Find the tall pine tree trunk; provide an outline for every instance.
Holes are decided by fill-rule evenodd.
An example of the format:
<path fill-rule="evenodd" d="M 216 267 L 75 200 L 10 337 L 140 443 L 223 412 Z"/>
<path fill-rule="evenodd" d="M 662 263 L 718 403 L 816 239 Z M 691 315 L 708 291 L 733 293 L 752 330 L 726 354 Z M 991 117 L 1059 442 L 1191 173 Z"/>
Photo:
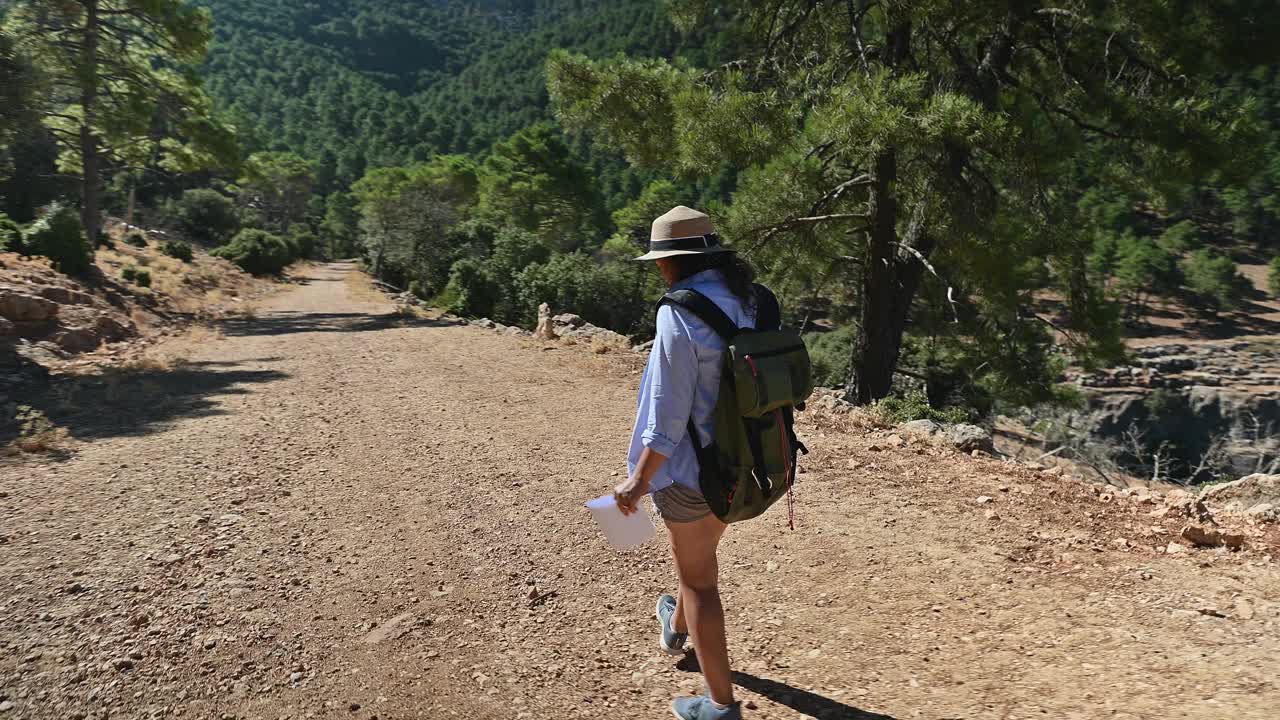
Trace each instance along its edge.
<path fill-rule="evenodd" d="M 81 104 L 83 113 L 79 135 L 82 164 L 82 222 L 89 242 L 96 247 L 99 225 L 99 163 L 98 142 L 93 128 L 96 121 L 96 107 L 98 91 L 98 43 L 100 30 L 99 23 L 99 5 L 97 0 L 86 0 L 84 4 L 85 10 L 85 21 L 81 51 Z"/>

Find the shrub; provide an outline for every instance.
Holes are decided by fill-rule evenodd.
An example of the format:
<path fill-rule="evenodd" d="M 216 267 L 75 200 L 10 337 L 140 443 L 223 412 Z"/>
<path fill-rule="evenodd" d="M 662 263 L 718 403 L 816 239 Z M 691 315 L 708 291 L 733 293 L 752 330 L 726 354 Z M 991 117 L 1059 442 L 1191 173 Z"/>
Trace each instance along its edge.
<path fill-rule="evenodd" d="M 133 265 L 128 265 L 121 270 L 121 278 L 127 282 L 134 284 L 140 287 L 150 287 L 151 283 L 151 276 L 149 270 L 141 269 Z"/>
<path fill-rule="evenodd" d="M 94 249 L 86 237 L 77 211 L 73 208 L 55 204 L 28 229 L 24 242 L 27 253 L 50 258 L 55 269 L 67 275 L 79 275 L 85 273 L 93 263 Z"/>
<path fill-rule="evenodd" d="M 476 258 L 463 258 L 455 263 L 451 269 L 449 281 L 443 294 L 450 299 L 448 306 L 449 310 L 465 317 L 488 317 L 493 314 L 494 302 L 501 290 L 489 274 L 484 262 Z"/>
<path fill-rule="evenodd" d="M 851 325 L 829 332 L 805 334 L 804 339 L 810 355 L 815 385 L 830 387 L 841 387 L 848 381 L 852 348 L 856 333 Z"/>
<path fill-rule="evenodd" d="M 1247 282 L 1237 271 L 1234 262 L 1228 257 L 1206 247 L 1192 253 L 1182 264 L 1186 288 L 1197 296 L 1208 307 L 1204 308 L 1211 312 L 1223 309 L 1235 309 L 1241 305 L 1245 297 Z"/>
<path fill-rule="evenodd" d="M 161 247 L 161 252 L 166 255 L 187 263 L 191 262 L 193 258 L 193 250 L 190 244 L 182 241 L 174 240 L 167 240 Z"/>
<path fill-rule="evenodd" d="M 140 248 L 144 248 L 148 246 L 148 242 L 143 234 L 136 232 L 128 234 L 123 241 L 129 245 Z"/>
<path fill-rule="evenodd" d="M 235 263 L 247 272 L 257 275 L 278 273 L 291 262 L 290 250 L 284 239 L 262 230 L 254 229 L 241 230 L 226 246 L 216 249 L 212 254 Z"/>
<path fill-rule="evenodd" d="M 1199 228 L 1193 221 L 1185 220 L 1171 226 L 1165 230 L 1160 239 L 1160 245 L 1169 252 L 1180 255 L 1192 251 L 1200 249 L 1202 245 Z"/>
<path fill-rule="evenodd" d="M 0 252 L 6 252 L 23 253 L 24 247 L 22 231 L 21 226 L 6 215 L 0 213 Z"/>
<path fill-rule="evenodd" d="M 1270 293 L 1276 298 L 1280 298 L 1280 255 L 1269 263 L 1268 282 L 1268 288 Z"/>
<path fill-rule="evenodd" d="M 883 399 L 875 406 L 878 413 L 889 423 L 898 424 L 924 419 L 945 423 L 960 423 L 969 421 L 969 414 L 965 409 L 956 407 L 944 408 L 936 408 L 930 405 L 925 392 L 917 389 L 909 391 L 902 395 L 891 395 Z"/>
<path fill-rule="evenodd" d="M 643 268 L 619 263 L 599 264 L 586 253 L 555 254 L 545 263 L 531 265 L 516 275 L 516 302 L 510 322 L 532 325 L 536 317 L 537 306 L 546 302 L 556 311 L 568 311 L 579 315 L 590 323 L 624 333 L 632 331 L 644 317 L 652 313 L 651 305 L 644 295 Z"/>
<path fill-rule="evenodd" d="M 317 243 L 317 238 L 310 228 L 306 224 L 296 223 L 290 226 L 285 238 L 295 259 L 309 259 L 313 257 Z"/>
<path fill-rule="evenodd" d="M 206 188 L 198 188 L 186 191 L 172 206 L 169 210 L 179 228 L 191 237 L 213 244 L 220 244 L 233 234 L 241 224 L 233 202 L 216 191 Z"/>
<path fill-rule="evenodd" d="M 1176 256 L 1166 248 L 1148 239 L 1126 235 L 1121 238 L 1114 268 L 1117 289 L 1136 309 L 1139 316 L 1144 314 L 1144 296 L 1170 294 L 1179 287 L 1181 280 Z"/>

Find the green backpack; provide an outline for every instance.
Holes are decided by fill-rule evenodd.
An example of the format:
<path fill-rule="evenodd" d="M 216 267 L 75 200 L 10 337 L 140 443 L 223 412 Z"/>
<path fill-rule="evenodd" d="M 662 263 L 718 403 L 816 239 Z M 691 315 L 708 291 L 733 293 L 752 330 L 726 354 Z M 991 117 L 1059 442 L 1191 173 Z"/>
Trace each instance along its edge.
<path fill-rule="evenodd" d="M 790 501 L 798 454 L 809 452 L 795 435 L 793 411 L 802 408 L 813 389 L 810 359 L 803 341 L 796 331 L 782 329 L 777 298 L 764 285 L 754 285 L 757 314 L 756 328 L 740 328 L 711 300 L 694 290 L 679 290 L 666 294 L 659 304 L 669 303 L 688 310 L 714 330 L 727 343 L 718 396 L 713 413 L 713 435 L 711 443 L 703 448 L 691 417 L 688 430 L 699 464 L 700 488 L 714 514 L 727 524 L 757 517 L 786 494 L 789 500 L 789 524 L 794 528 L 794 516 Z"/>

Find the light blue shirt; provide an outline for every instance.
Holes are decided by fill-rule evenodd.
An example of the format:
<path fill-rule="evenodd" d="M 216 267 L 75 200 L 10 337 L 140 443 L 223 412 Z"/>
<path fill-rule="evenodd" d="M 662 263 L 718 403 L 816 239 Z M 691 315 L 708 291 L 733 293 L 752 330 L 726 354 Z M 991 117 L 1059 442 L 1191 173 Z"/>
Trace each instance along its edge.
<path fill-rule="evenodd" d="M 688 310 L 665 303 L 657 310 L 656 333 L 639 391 L 636 418 L 628 458 L 629 472 L 633 473 L 645 447 L 669 458 L 651 478 L 650 493 L 675 483 L 698 490 L 699 467 L 694 448 L 688 438 L 687 425 L 692 415 L 703 448 L 709 443 L 713 432 L 712 415 L 718 394 L 725 342 L 709 327 Z M 740 327 L 754 326 L 754 319 L 727 287 L 718 270 L 707 270 L 687 278 L 672 286 L 672 290 L 693 289 L 706 296 Z"/>

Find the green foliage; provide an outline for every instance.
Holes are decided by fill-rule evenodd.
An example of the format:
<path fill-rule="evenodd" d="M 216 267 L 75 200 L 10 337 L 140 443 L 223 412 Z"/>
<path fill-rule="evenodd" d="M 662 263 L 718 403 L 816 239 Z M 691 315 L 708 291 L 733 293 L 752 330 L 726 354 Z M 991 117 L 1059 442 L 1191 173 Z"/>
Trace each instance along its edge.
<path fill-rule="evenodd" d="M 147 238 L 140 232 L 130 232 L 124 239 L 125 244 L 139 248 L 144 248 L 148 246 Z"/>
<path fill-rule="evenodd" d="M 185 242 L 177 240 L 168 240 L 161 245 L 161 252 L 170 257 L 180 260 L 185 263 L 190 263 L 193 259 L 194 255 L 192 246 Z"/>
<path fill-rule="evenodd" d="M 1195 295 L 1200 304 L 1198 310 L 1211 314 L 1223 310 L 1233 310 L 1239 308 L 1243 303 L 1248 286 L 1247 280 L 1239 274 L 1233 261 L 1228 257 L 1208 248 L 1205 248 L 1194 252 L 1182 262 L 1182 270 L 1185 277 L 1185 285 L 1187 290 Z"/>
<path fill-rule="evenodd" d="M 299 223 L 290 226 L 285 238 L 290 247 L 293 257 L 297 259 L 310 259 L 314 257 L 318 241 L 316 236 L 309 226 Z"/>
<path fill-rule="evenodd" d="M 931 406 L 925 393 L 920 390 L 912 390 L 899 395 L 889 395 L 879 401 L 875 406 L 876 411 L 887 423 L 900 424 L 917 420 L 931 420 L 942 423 L 962 423 L 970 420 L 969 413 L 963 408 L 954 407 L 941 409 Z"/>
<path fill-rule="evenodd" d="M 1182 255 L 1201 248 L 1203 243 L 1199 226 L 1189 220 L 1183 220 L 1167 228 L 1161 236 L 1159 242 L 1165 250 L 1176 255 Z"/>
<path fill-rule="evenodd" d="M 856 335 L 852 326 L 845 326 L 830 332 L 805 333 L 804 339 L 810 355 L 815 385 L 829 387 L 842 387 L 848 379 L 851 354 Z"/>
<path fill-rule="evenodd" d="M 493 317 L 495 302 L 501 296 L 503 288 L 492 278 L 484 262 L 474 257 L 460 259 L 452 265 L 448 283 L 443 293 L 447 300 L 445 304 L 449 310 L 465 317 Z"/>
<path fill-rule="evenodd" d="M 197 188 L 185 191 L 180 198 L 171 205 L 169 213 L 180 229 L 189 236 L 203 242 L 216 245 L 223 243 L 235 233 L 239 226 L 239 221 L 234 203 L 219 192 L 208 188 Z"/>
<path fill-rule="evenodd" d="M 81 198 L 85 209 L 86 235 L 96 240 L 103 167 L 116 164 L 168 171 L 187 172 L 235 161 L 234 133 L 215 116 L 194 69 L 203 59 L 210 36 L 208 11 L 178 0 L 150 0 L 143 2 L 84 3 L 16 2 L 5 12 L 3 31 L 14 38 L 15 47 L 35 64 L 42 87 L 49 89 L 38 112 L 60 147 L 59 170 L 82 178 Z"/>
<path fill-rule="evenodd" d="M 24 252 L 23 234 L 21 226 L 4 214 L 0 214 L 0 252 L 12 252 L 20 254 Z"/>
<path fill-rule="evenodd" d="M 259 152 L 250 156 L 245 164 L 243 177 L 239 181 L 241 203 L 260 213 L 262 226 L 266 229 L 277 232 L 285 232 L 292 224 L 304 222 L 316 174 L 311 163 L 294 153 L 282 152 Z"/>
<path fill-rule="evenodd" d="M 125 281 L 141 287 L 149 288 L 151 285 L 151 275 L 149 270 L 139 268 L 133 265 L 126 265 L 121 272 L 121 278 Z"/>
<path fill-rule="evenodd" d="M 68 275 L 83 275 L 93 264 L 94 248 L 85 235 L 78 212 L 72 207 L 55 205 L 49 208 L 46 213 L 28 228 L 24 238 L 27 254 L 48 257 L 56 270 Z"/>
<path fill-rule="evenodd" d="M 950 318 L 929 325 L 969 384 L 1013 402 L 1051 395 L 1059 360 L 1038 314 L 1023 312 L 1049 280 L 1069 305 L 1064 323 L 1080 363 L 1093 363 L 1114 355 L 1119 324 L 1099 292 L 1123 261 L 1124 280 L 1168 275 L 1168 259 L 1132 244 L 1147 233 L 1135 206 L 1155 204 L 1214 172 L 1237 178 L 1258 165 L 1243 149 L 1257 144 L 1260 131 L 1249 96 L 1219 94 L 1215 80 L 1265 58 L 1265 52 L 1239 47 L 1237 33 L 1280 40 L 1280 27 L 1236 6 L 1114 3 L 1035 10 L 989 0 L 967 3 L 962 14 L 946 3 L 846 3 L 754 0 L 739 4 L 734 26 L 747 29 L 735 61 L 708 72 L 664 59 L 592 58 L 557 52 L 548 63 L 548 85 L 558 117 L 567 128 L 598 133 L 636 164 L 681 174 L 708 173 L 726 161 L 741 170 L 739 186 L 723 219 L 727 238 L 753 248 L 769 280 L 788 296 L 826 299 L 857 319 L 864 342 L 855 343 L 851 395 L 863 403 L 888 394 L 906 329 L 921 318 Z M 719 9 L 701 0 L 681 0 L 670 4 L 689 27 L 706 23 Z M 1124 61 L 1108 51 L 1119 31 L 1127 38 Z"/>
<path fill-rule="evenodd" d="M 555 254 L 547 263 L 532 265 L 522 270 L 515 279 L 518 301 L 512 320 L 529 327 L 536 319 L 536 309 L 542 303 L 548 303 L 554 312 L 572 312 L 581 316 L 589 323 L 627 333 L 639 325 L 652 310 L 651 301 L 642 293 L 646 288 L 642 274 L 647 268 L 621 263 L 612 263 L 602 266 L 585 253 Z"/>
<path fill-rule="evenodd" d="M 585 167 L 572 158 L 568 147 L 557 130 L 551 124 L 540 124 L 521 131 L 494 146 L 484 164 L 484 172 L 480 179 L 480 201 L 482 208 L 520 228 L 537 233 L 548 246 L 565 252 L 582 246 L 586 240 L 599 235 L 604 227 L 603 206 Z"/>
<path fill-rule="evenodd" d="M 288 243 L 280 237 L 260 229 L 241 230 L 227 245 L 215 250 L 211 254 L 229 260 L 251 274 L 259 275 L 278 274 L 293 260 Z"/>
<path fill-rule="evenodd" d="M 1140 238 L 1128 233 L 1121 237 L 1117 248 L 1114 268 L 1115 286 L 1117 291 L 1129 301 L 1139 315 L 1144 311 L 1144 298 L 1151 295 L 1166 295 L 1174 293 L 1178 288 L 1182 280 L 1176 256 L 1162 245 L 1147 238 Z"/>
<path fill-rule="evenodd" d="M 1280 298 L 1280 255 L 1271 261 L 1268 267 L 1268 290 L 1273 297 Z"/>
<path fill-rule="evenodd" d="M 403 167 L 379 168 L 368 173 L 351 188 L 359 216 L 360 240 L 375 276 L 402 285 L 411 279 L 420 280 L 424 292 L 435 295 L 448 281 L 451 264 L 466 250 L 453 235 L 453 229 L 473 206 L 478 185 L 477 168 L 471 160 L 443 155 L 428 162 Z"/>

